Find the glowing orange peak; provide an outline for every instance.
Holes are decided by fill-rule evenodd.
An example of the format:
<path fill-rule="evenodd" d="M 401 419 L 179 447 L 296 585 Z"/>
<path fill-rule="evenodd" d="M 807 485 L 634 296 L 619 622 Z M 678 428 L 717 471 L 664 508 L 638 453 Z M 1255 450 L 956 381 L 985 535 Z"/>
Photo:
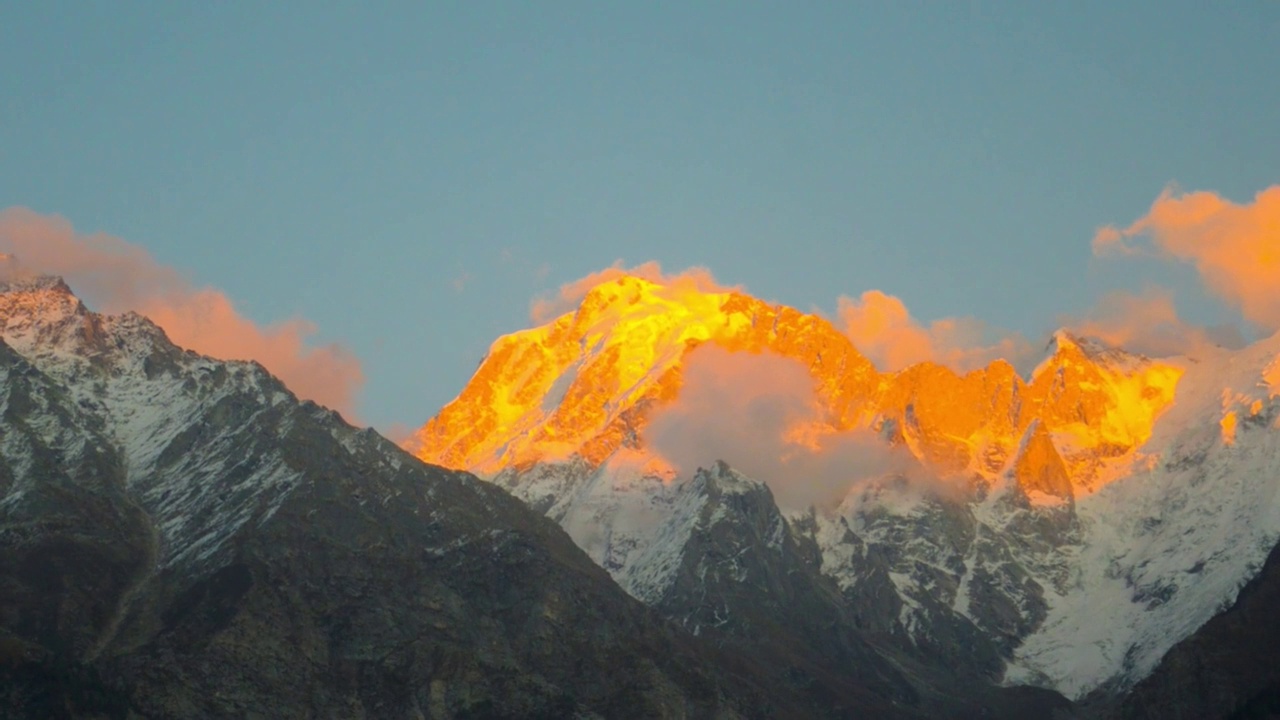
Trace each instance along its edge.
<path fill-rule="evenodd" d="M 887 421 L 915 455 L 944 474 L 1000 472 L 1025 445 L 1017 472 L 1034 476 L 1033 485 L 1043 493 L 1064 494 L 1054 456 L 1072 477 L 1091 471 L 1086 457 L 1118 457 L 1144 443 L 1160 413 L 1171 403 L 1181 369 L 1136 357 L 1060 332 L 1054 336 L 1050 354 L 1026 382 L 1003 359 L 963 375 L 927 361 L 892 374 L 880 374 L 827 319 L 767 303 L 738 291 L 703 290 L 691 282 L 661 282 L 625 274 L 590 287 L 578 307 L 545 325 L 499 338 L 464 391 L 416 434 L 409 446 L 424 460 L 492 475 L 505 467 L 580 457 L 597 465 L 622 448 L 642 449 L 642 434 L 652 412 L 680 396 L 687 353 L 707 342 L 734 352 L 770 353 L 801 362 L 813 378 L 820 415 L 816 420 L 790 430 L 798 447 L 819 448 L 816 438 L 857 428 L 880 427 Z"/>

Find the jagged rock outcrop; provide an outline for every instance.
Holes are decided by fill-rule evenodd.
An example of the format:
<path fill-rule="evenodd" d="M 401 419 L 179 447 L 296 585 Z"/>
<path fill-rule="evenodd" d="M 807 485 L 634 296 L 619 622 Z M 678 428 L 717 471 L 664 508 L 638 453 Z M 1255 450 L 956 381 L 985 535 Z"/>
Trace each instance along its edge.
<path fill-rule="evenodd" d="M 1036 421 L 1026 432 L 1022 443 L 1014 460 L 1012 472 L 1019 488 L 1026 494 L 1036 494 L 1053 498 L 1066 502 L 1072 502 L 1074 495 L 1070 477 L 1059 454 L 1043 424 Z"/>

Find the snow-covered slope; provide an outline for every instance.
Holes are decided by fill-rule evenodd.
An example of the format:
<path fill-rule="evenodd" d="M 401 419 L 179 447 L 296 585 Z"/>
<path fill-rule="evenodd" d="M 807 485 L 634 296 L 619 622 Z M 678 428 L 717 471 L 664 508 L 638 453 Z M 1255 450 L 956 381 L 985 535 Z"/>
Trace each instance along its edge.
<path fill-rule="evenodd" d="M 494 482 L 558 522 L 593 561 L 605 568 L 629 594 L 650 604 L 659 598 L 671 581 L 690 536 L 693 523 L 707 499 L 687 482 L 670 482 L 672 475 L 639 459 L 623 454 L 596 468 L 580 460 L 563 463 L 540 464 L 526 472 L 506 471 L 494 478 Z"/>
<path fill-rule="evenodd" d="M 253 362 L 221 362 L 175 348 L 152 322 L 134 313 L 106 317 L 88 311 L 59 278 L 41 276 L 12 280 L 0 286 L 0 338 L 48 378 L 119 455 L 127 492 L 150 511 L 157 522 L 158 570 L 189 560 L 209 561 L 250 517 L 269 517 L 299 473 L 288 467 L 280 453 L 267 449 L 289 430 L 285 411 L 298 403 L 278 381 Z M 271 427 L 272 437 L 262 436 L 263 425 Z"/>
<path fill-rule="evenodd" d="M 1114 470 L 1120 477 L 1075 503 L 1081 529 L 1078 545 L 1069 551 L 1070 573 L 1064 587 L 1047 595 L 1049 607 L 1045 622 L 1018 647 L 1008 681 L 1046 683 L 1075 696 L 1109 683 L 1125 687 L 1147 675 L 1167 650 L 1233 602 L 1238 590 L 1255 575 L 1280 537 L 1280 436 L 1275 427 L 1280 414 L 1269 377 L 1280 351 L 1280 337 L 1273 337 L 1236 352 L 1221 352 L 1187 363 L 1175 403 L 1156 425 L 1152 436 L 1127 468 Z"/>

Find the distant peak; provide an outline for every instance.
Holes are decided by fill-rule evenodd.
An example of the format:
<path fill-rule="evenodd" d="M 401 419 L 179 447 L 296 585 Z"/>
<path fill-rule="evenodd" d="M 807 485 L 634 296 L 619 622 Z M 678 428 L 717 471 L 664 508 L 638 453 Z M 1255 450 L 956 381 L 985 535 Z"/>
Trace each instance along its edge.
<path fill-rule="evenodd" d="M 1055 331 L 1046 348 L 1045 355 L 1050 358 L 1065 354 L 1076 354 L 1096 363 L 1121 363 L 1136 359 L 1146 359 L 1092 337 L 1088 337 L 1076 334 L 1066 329 L 1060 329 Z"/>
<path fill-rule="evenodd" d="M 1098 343 L 1078 335 L 1064 328 L 1060 328 L 1053 333 L 1046 348 L 1046 354 L 1053 355 L 1063 352 L 1069 352 L 1073 350 L 1089 354 L 1094 350 L 1102 349 Z"/>
<path fill-rule="evenodd" d="M 27 293 L 39 291 L 51 291 L 61 295 L 73 297 L 74 293 L 61 277 L 51 275 L 32 274 L 23 276 L 0 276 L 0 294 L 6 294 Z"/>
<path fill-rule="evenodd" d="M 646 288 L 646 287 L 666 285 L 667 284 L 657 280 L 642 277 L 638 275 L 628 273 L 619 276 L 610 282 L 601 283 L 601 285 L 606 286 L 612 283 L 624 287 Z"/>
<path fill-rule="evenodd" d="M 58 276 L 45 274 L 34 271 L 22 265 L 16 256 L 6 253 L 0 253 L 0 293 L 16 293 L 49 290 L 70 296 L 72 292 L 63 279 Z"/>
<path fill-rule="evenodd" d="M 586 305 L 592 302 L 605 304 L 635 297 L 639 293 L 650 291 L 662 286 L 662 284 L 632 275 L 623 275 L 598 283 L 590 288 L 581 304 Z"/>
<path fill-rule="evenodd" d="M 625 274 L 603 281 L 591 287 L 582 301 L 581 306 L 606 305 L 618 303 L 633 304 L 649 296 L 665 292 L 674 292 L 678 289 L 681 294 L 705 296 L 715 295 L 717 293 L 689 284 L 668 282 L 662 279 L 648 278 L 631 274 Z"/>

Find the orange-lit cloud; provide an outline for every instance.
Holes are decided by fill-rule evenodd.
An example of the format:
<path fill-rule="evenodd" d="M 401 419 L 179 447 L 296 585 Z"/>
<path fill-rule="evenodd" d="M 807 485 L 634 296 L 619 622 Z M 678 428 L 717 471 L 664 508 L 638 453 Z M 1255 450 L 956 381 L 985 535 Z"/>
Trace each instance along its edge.
<path fill-rule="evenodd" d="M 742 289 L 737 286 L 722 286 L 714 278 L 709 270 L 699 267 L 693 267 L 674 274 L 664 273 L 659 263 L 655 261 L 649 261 L 631 268 L 625 268 L 620 259 L 611 266 L 564 285 L 553 295 L 536 298 L 531 304 L 530 317 L 536 324 L 543 324 L 565 313 L 573 311 L 590 290 L 600 284 L 625 276 L 633 276 L 653 282 L 678 288 L 685 287 L 703 292 L 726 292 Z"/>
<path fill-rule="evenodd" d="M 1267 331 L 1280 330 L 1280 186 L 1273 186 L 1257 194 L 1252 203 L 1242 205 L 1226 200 L 1211 191 L 1180 194 L 1168 189 L 1156 199 L 1147 214 L 1123 230 L 1110 226 L 1100 229 L 1093 242 L 1093 251 L 1099 255 L 1143 253 L 1145 247 L 1134 239 L 1143 236 L 1150 238 L 1152 252 L 1193 264 L 1208 290 L 1241 310 L 1246 320 Z"/>
<path fill-rule="evenodd" d="M 0 211 L 0 251 L 15 255 L 23 267 L 63 277 L 77 292 L 105 312 L 137 311 L 153 320 L 180 346 L 221 359 L 256 360 L 281 379 L 300 397 L 311 399 L 353 418 L 355 399 L 363 379 L 359 361 L 339 345 L 312 347 L 305 340 L 316 331 L 313 325 L 299 318 L 262 327 L 238 313 L 230 299 L 216 289 L 195 287 L 175 269 L 160 264 L 143 248 L 105 234 L 80 235 L 65 218 L 41 215 L 21 207 Z"/>
<path fill-rule="evenodd" d="M 1122 231 L 1113 226 L 1103 226 L 1097 230 L 1091 244 L 1092 253 L 1096 256 L 1114 255 L 1127 256 L 1139 255 L 1143 253 L 1143 249 L 1126 241 L 1126 236 Z"/>
<path fill-rule="evenodd" d="M 398 445 L 403 446 L 414 441 L 415 428 L 407 424 L 399 422 L 394 422 L 384 427 L 378 428 L 379 432 L 389 440 Z"/>
<path fill-rule="evenodd" d="M 686 476 L 721 459 L 748 476 L 767 482 L 782 508 L 795 509 L 836 504 L 858 483 L 888 475 L 900 475 L 916 481 L 929 477 L 920 464 L 906 449 L 886 444 L 869 431 L 811 432 L 811 428 L 825 426 L 815 391 L 815 380 L 802 362 L 771 354 L 735 353 L 707 343 L 685 356 L 681 391 L 675 401 L 656 412 L 643 432 L 643 442 Z"/>
<path fill-rule="evenodd" d="M 1185 321 L 1177 312 L 1171 293 L 1164 289 L 1150 288 L 1139 295 L 1121 291 L 1105 295 L 1083 318 L 1062 318 L 1063 326 L 1077 334 L 1096 338 L 1109 345 L 1151 357 L 1165 357 L 1177 355 L 1198 355 L 1213 347 L 1239 348 L 1246 342 L 1237 327 L 1225 326 L 1207 328 Z"/>
<path fill-rule="evenodd" d="M 901 299 L 877 290 L 863 292 L 859 299 L 844 297 L 839 298 L 838 313 L 840 325 L 856 347 L 882 371 L 893 372 L 923 361 L 930 361 L 945 365 L 962 372 L 981 367 L 1001 357 L 1018 367 L 1034 357 L 1035 349 L 1027 339 L 1017 333 L 999 333 L 975 318 L 944 318 L 923 326 L 912 317 Z"/>

